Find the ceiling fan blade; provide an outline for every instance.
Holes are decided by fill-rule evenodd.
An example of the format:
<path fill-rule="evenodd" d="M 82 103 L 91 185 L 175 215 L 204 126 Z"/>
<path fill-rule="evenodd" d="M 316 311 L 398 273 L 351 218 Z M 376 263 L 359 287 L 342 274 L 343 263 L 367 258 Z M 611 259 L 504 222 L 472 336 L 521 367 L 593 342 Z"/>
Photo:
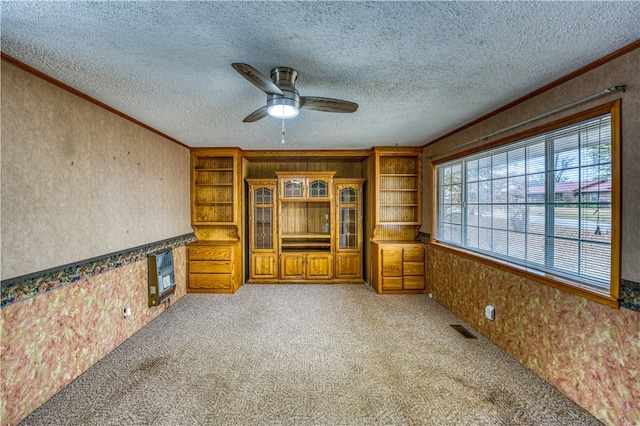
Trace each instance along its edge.
<path fill-rule="evenodd" d="M 232 67 L 250 82 L 263 91 L 268 94 L 284 96 L 284 94 L 274 82 L 254 68 L 249 65 L 240 63 L 232 63 Z"/>
<path fill-rule="evenodd" d="M 246 117 L 243 121 L 244 122 L 254 122 L 258 120 L 263 118 L 268 115 L 267 109 L 266 105 L 255 111 Z"/>
<path fill-rule="evenodd" d="M 344 100 L 319 97 L 300 97 L 300 108 L 323 112 L 346 113 L 354 113 L 358 108 L 358 104 Z"/>

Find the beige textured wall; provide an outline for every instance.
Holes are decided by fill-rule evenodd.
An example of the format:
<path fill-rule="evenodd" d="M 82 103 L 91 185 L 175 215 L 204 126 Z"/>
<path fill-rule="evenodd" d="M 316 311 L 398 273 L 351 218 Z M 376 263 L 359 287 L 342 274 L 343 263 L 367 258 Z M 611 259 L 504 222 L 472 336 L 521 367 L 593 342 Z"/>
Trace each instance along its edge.
<path fill-rule="evenodd" d="M 2 62 L 1 195 L 2 280 L 193 232 L 190 226 L 189 169 L 189 150 L 9 64 Z"/>
<path fill-rule="evenodd" d="M 621 278 L 640 283 L 640 222 L 638 215 L 640 208 L 640 139 L 640 48 L 629 53 L 493 117 L 424 149 L 424 187 L 423 232 L 431 232 L 431 191 L 430 160 L 434 160 L 456 152 L 456 147 L 498 130 L 539 115 L 614 85 L 627 84 L 625 93 L 616 92 L 606 95 L 565 111 L 497 135 L 487 140 L 490 142 L 590 108 L 620 98 L 622 103 L 622 229 L 621 266 Z M 464 145 L 464 150 L 484 143 L 485 141 Z"/>

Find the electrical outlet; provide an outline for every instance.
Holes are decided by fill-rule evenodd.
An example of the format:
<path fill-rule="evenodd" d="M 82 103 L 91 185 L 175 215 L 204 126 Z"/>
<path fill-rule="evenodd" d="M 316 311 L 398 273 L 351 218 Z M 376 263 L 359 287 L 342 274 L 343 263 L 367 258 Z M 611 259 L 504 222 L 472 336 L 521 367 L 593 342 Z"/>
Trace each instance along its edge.
<path fill-rule="evenodd" d="M 132 308 L 128 307 L 124 309 L 124 317 L 127 318 L 131 316 L 131 309 Z"/>
<path fill-rule="evenodd" d="M 495 321 L 495 310 L 494 306 L 491 305 L 487 305 L 485 309 L 485 314 L 487 319 L 491 321 Z"/>

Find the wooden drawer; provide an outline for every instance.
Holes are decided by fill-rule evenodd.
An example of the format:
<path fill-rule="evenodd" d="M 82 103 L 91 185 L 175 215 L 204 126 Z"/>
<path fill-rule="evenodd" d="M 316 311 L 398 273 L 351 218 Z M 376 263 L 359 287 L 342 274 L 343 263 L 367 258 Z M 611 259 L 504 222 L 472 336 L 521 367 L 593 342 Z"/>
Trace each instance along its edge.
<path fill-rule="evenodd" d="M 405 262 L 424 262 L 425 250 L 421 245 L 420 247 L 408 247 L 404 249 L 403 258 Z"/>
<path fill-rule="evenodd" d="M 404 279 L 404 289 L 410 290 L 419 289 L 424 289 L 425 285 L 425 277 L 423 276 L 405 276 Z"/>
<path fill-rule="evenodd" d="M 424 276 L 425 272 L 424 262 L 403 262 L 403 272 L 405 276 Z"/>
<path fill-rule="evenodd" d="M 401 290 L 403 287 L 403 278 L 401 277 L 383 277 L 382 280 L 382 286 L 383 290 Z"/>
<path fill-rule="evenodd" d="M 207 247 L 203 246 L 193 246 L 188 248 L 188 260 L 231 260 L 232 252 L 232 247 L 228 246 L 211 246 Z"/>
<path fill-rule="evenodd" d="M 189 261 L 189 272 L 192 273 L 224 273 L 231 274 L 231 262 L 225 261 Z"/>
<path fill-rule="evenodd" d="M 189 273 L 189 287 L 195 289 L 231 289 L 231 274 L 197 274 Z"/>

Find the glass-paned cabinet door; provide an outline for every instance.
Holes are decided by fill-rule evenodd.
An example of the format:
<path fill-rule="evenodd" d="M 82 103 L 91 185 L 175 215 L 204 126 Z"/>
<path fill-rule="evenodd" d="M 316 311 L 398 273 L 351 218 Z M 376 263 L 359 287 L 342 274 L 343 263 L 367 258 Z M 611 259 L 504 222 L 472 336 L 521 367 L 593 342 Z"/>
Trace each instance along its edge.
<path fill-rule="evenodd" d="M 309 198 L 329 198 L 329 189 L 328 191 L 329 186 L 327 182 L 322 180 L 314 180 L 309 183 Z"/>
<path fill-rule="evenodd" d="M 253 225 L 254 229 L 254 249 L 273 249 L 273 209 L 270 207 L 254 207 L 254 221 Z"/>
<path fill-rule="evenodd" d="M 358 204 L 358 191 L 354 188 L 349 187 L 341 190 L 340 189 L 339 198 L 339 203 L 342 204 Z"/>
<path fill-rule="evenodd" d="M 274 217 L 274 206 L 273 201 L 274 199 L 273 190 L 268 188 L 260 187 L 253 190 L 253 221 L 252 226 L 253 230 L 253 249 L 273 249 Z"/>
<path fill-rule="evenodd" d="M 267 188 L 259 188 L 254 191 L 254 204 L 256 205 L 269 204 L 273 204 L 273 191 Z"/>
<path fill-rule="evenodd" d="M 339 207 L 339 249 L 354 249 L 358 248 L 358 208 L 352 207 Z"/>
<path fill-rule="evenodd" d="M 339 245 L 339 249 L 356 249 L 359 247 L 360 229 L 359 217 L 360 219 L 359 192 L 356 188 L 347 187 L 339 190 L 338 199 L 338 223 Z"/>
<path fill-rule="evenodd" d="M 303 181 L 300 179 L 290 179 L 285 181 L 283 186 L 284 192 L 284 198 L 303 198 Z"/>

